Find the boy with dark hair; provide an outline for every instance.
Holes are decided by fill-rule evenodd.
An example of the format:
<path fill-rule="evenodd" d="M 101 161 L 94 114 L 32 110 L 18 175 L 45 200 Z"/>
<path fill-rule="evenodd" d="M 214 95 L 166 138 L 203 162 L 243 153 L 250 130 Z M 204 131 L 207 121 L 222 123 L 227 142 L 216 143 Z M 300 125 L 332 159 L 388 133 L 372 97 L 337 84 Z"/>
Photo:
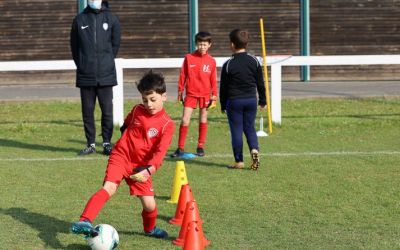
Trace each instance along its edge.
<path fill-rule="evenodd" d="M 142 215 L 143 224 L 145 235 L 158 238 L 163 238 L 167 237 L 167 233 L 163 230 L 155 226 L 156 224 L 157 210 L 152 183 L 152 176 L 160 167 L 172 139 L 175 127 L 174 123 L 163 108 L 163 104 L 166 99 L 166 88 L 163 76 L 149 71 L 140 81 L 137 85 L 137 87 L 142 96 L 143 104 L 136 105 L 127 116 L 121 129 L 122 134 L 120 139 L 116 142 L 109 159 L 102 188 L 95 193 L 88 201 L 79 221 L 72 224 L 71 231 L 76 234 L 83 234 L 91 236 L 98 234 L 94 229 L 92 223 L 104 205 L 108 200 L 116 191 L 122 180 L 125 180 L 130 189 L 130 194 L 137 196 L 141 202 L 143 208 Z"/>
<path fill-rule="evenodd" d="M 260 165 L 259 156 L 259 147 L 255 127 L 255 120 L 257 112 L 257 93 L 258 95 L 258 104 L 261 108 L 265 108 L 266 102 L 266 97 L 265 88 L 261 66 L 257 58 L 247 53 L 246 49 L 248 42 L 248 32 L 240 29 L 235 29 L 229 35 L 231 49 L 234 53 L 230 59 L 224 63 L 221 71 L 220 92 L 220 100 L 222 112 L 227 113 L 228 120 L 230 128 L 232 146 L 235 162 L 228 168 L 244 168 L 243 155 L 243 140 L 242 135 L 245 134 L 249 148 L 252 160 L 250 168 L 256 171 Z"/>
<path fill-rule="evenodd" d="M 183 156 L 186 137 L 188 132 L 191 117 L 193 110 L 199 107 L 199 132 L 196 152 L 198 156 L 205 156 L 204 148 L 208 126 L 207 119 L 207 108 L 217 100 L 216 60 L 208 54 L 208 51 L 211 46 L 211 34 L 207 32 L 200 32 L 196 34 L 195 38 L 197 50 L 195 52 L 186 55 L 181 69 L 178 87 L 178 101 L 183 101 L 184 107 L 179 130 L 178 149 L 170 156 L 175 157 Z M 183 97 L 184 91 L 186 91 L 185 99 Z"/>

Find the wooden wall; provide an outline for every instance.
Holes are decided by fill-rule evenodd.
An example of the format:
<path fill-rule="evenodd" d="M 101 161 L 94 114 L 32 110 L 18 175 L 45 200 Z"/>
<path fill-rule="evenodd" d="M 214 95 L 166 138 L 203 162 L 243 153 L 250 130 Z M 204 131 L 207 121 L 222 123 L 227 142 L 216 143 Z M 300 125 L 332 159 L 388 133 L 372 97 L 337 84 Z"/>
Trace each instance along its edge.
<path fill-rule="evenodd" d="M 346 0 L 324 1 L 310 0 L 311 30 L 311 55 L 380 54 L 395 54 L 400 52 L 397 44 L 400 19 L 400 0 Z M 229 56 L 228 35 L 231 30 L 239 27 L 249 30 L 251 38 L 248 50 L 253 54 L 260 55 L 261 51 L 259 28 L 259 17 L 264 18 L 268 54 L 284 54 L 299 55 L 300 16 L 299 11 L 299 0 L 199 0 L 199 29 L 211 32 L 213 36 L 213 44 L 210 53 L 215 56 Z M 0 5 L 0 61 L 70 59 L 69 36 L 71 22 L 77 11 L 76 1 L 55 0 L 51 1 L 39 0 L 1 0 Z M 122 43 L 118 57 L 131 58 L 182 57 L 188 52 L 188 0 L 109 0 L 110 8 L 120 18 L 122 30 Z M 312 80 L 389 80 L 399 79 L 400 66 L 338 66 L 336 67 L 312 67 L 311 74 Z M 74 72 L 38 72 L 4 73 L 0 74 L 0 84 L 65 83 L 74 84 Z M 283 80 L 299 80 L 298 68 L 284 68 Z M 125 74 L 126 82 L 135 82 L 145 70 L 128 70 Z M 163 70 L 168 81 L 176 81 L 179 70 Z"/>
<path fill-rule="evenodd" d="M 383 54 L 399 54 L 400 50 L 399 44 L 400 18 L 400 1 L 396 0 L 356 0 L 348 1 L 344 0 L 336 1 L 320 1 L 310 0 L 311 36 L 311 55 L 360 55 Z M 312 67 L 311 75 L 312 79 L 317 80 L 333 79 L 340 80 L 372 80 L 376 79 L 385 80 L 389 80 L 400 79 L 400 66 L 380 66 L 346 66 L 324 67 Z"/>

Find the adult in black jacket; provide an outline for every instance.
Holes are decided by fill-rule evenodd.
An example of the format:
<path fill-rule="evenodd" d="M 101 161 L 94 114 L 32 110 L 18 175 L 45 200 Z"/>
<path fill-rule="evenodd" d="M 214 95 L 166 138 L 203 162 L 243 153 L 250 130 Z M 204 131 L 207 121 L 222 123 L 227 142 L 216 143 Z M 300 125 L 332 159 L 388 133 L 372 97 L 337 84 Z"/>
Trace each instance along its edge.
<path fill-rule="evenodd" d="M 90 154 L 95 152 L 95 139 L 96 135 L 94 113 L 96 98 L 98 99 L 102 114 L 101 121 L 103 145 L 103 154 L 108 155 L 111 153 L 111 139 L 113 131 L 113 96 L 112 87 L 117 85 L 116 69 L 114 60 L 118 52 L 120 44 L 121 36 L 119 20 L 109 9 L 107 1 L 95 0 L 88 0 L 88 6 L 79 14 L 73 20 L 70 36 L 70 41 L 72 56 L 77 68 L 76 75 L 76 85 L 80 90 L 82 109 L 82 114 L 87 145 L 79 154 L 84 155 Z"/>

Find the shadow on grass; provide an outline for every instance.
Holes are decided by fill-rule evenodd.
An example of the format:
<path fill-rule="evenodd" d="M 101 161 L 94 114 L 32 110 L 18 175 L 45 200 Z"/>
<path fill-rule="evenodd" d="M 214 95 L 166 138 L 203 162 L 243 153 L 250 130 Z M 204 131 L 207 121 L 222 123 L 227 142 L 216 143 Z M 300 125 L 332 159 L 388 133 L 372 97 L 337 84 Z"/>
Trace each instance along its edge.
<path fill-rule="evenodd" d="M 166 196 L 157 196 L 156 194 L 155 198 L 158 200 L 165 200 L 166 201 L 170 199 L 170 197 Z"/>
<path fill-rule="evenodd" d="M 122 235 L 122 234 L 130 236 L 140 236 L 149 237 L 147 236 L 146 236 L 144 232 L 128 231 L 118 231 L 118 234 Z M 159 240 L 171 241 L 175 239 L 175 237 L 168 236 L 168 237 L 161 239 L 156 239 Z M 154 239 L 156 238 L 150 237 L 148 238 L 150 239 Z"/>
<path fill-rule="evenodd" d="M 207 161 L 207 156 L 203 157 L 198 157 L 190 159 L 185 159 L 177 157 L 172 157 L 168 156 L 173 152 L 169 152 L 164 159 L 164 161 L 170 162 L 183 161 L 185 162 L 185 166 L 190 166 L 191 163 L 207 167 L 221 167 L 226 168 L 227 164 L 215 163 L 216 162 Z"/>
<path fill-rule="evenodd" d="M 77 148 L 64 148 L 60 147 L 48 146 L 36 144 L 27 143 L 13 140 L 4 139 L 0 139 L 0 146 L 5 147 L 10 147 L 27 149 L 34 150 L 45 151 L 64 152 L 77 152 Z"/>
<path fill-rule="evenodd" d="M 57 235 L 60 233 L 69 234 L 70 222 L 63 221 L 53 217 L 39 213 L 31 212 L 24 208 L 15 207 L 11 208 L 5 209 L 0 208 L 0 213 L 11 216 L 13 218 L 29 226 L 34 230 L 38 231 L 38 237 L 45 243 L 46 247 L 50 247 L 56 249 L 88 249 L 88 245 L 78 244 L 72 244 L 67 246 L 63 246 L 57 238 Z"/>
<path fill-rule="evenodd" d="M 49 124 L 64 125 L 68 125 L 76 127 L 83 127 L 82 122 L 82 120 L 60 120 L 42 121 L 32 121 L 28 120 L 30 121 L 2 121 L 1 120 L 0 125 L 5 125 L 12 124 L 10 125 L 27 124 Z"/>
<path fill-rule="evenodd" d="M 169 216 L 165 216 L 165 215 L 158 214 L 157 216 L 157 220 L 162 220 L 168 223 L 169 223 L 169 221 L 174 217 Z"/>
<path fill-rule="evenodd" d="M 82 140 L 73 139 L 69 139 L 66 141 L 73 143 L 81 145 L 86 145 L 86 141 Z"/>

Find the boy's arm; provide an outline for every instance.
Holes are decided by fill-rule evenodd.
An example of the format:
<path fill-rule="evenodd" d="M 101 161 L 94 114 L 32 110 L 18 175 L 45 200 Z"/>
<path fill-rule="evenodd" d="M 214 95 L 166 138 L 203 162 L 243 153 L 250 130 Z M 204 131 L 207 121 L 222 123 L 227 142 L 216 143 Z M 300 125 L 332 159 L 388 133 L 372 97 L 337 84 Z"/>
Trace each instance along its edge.
<path fill-rule="evenodd" d="M 220 88 L 219 99 L 220 97 L 221 111 L 224 112 L 225 112 L 226 108 L 226 102 L 227 98 L 226 89 L 227 77 L 226 68 L 226 64 L 224 64 L 221 71 Z"/>
<path fill-rule="evenodd" d="M 259 98 L 258 103 L 259 106 L 265 106 L 266 104 L 266 94 L 265 83 L 264 81 L 262 68 L 260 64 L 258 64 L 257 71 L 257 89 Z"/>
<path fill-rule="evenodd" d="M 170 121 L 165 127 L 161 137 L 160 142 L 156 150 L 153 154 L 153 156 L 146 166 L 135 168 L 135 174 L 130 176 L 131 179 L 138 182 L 146 182 L 151 175 L 156 172 L 161 165 L 162 162 L 171 143 L 173 134 L 175 129 L 175 125 L 173 121 Z"/>
<path fill-rule="evenodd" d="M 156 148 L 155 152 L 153 152 L 153 156 L 147 165 L 154 166 L 156 171 L 160 167 L 163 160 L 172 141 L 173 134 L 175 129 L 175 125 L 173 121 L 171 120 L 164 127 L 160 141 L 157 147 Z"/>
<path fill-rule="evenodd" d="M 151 175 L 156 171 L 155 167 L 149 165 L 149 166 L 138 167 L 133 170 L 135 170 L 135 174 L 130 176 L 131 179 L 138 182 L 146 182 Z"/>
<path fill-rule="evenodd" d="M 184 91 L 187 75 L 187 57 L 185 57 L 184 61 L 181 68 L 179 80 L 178 85 L 178 101 L 182 101 L 181 99 Z"/>
<path fill-rule="evenodd" d="M 213 61 L 214 62 L 211 74 L 210 78 L 211 77 L 210 81 L 211 85 L 211 92 L 212 98 L 215 102 L 217 95 L 217 77 L 216 62 L 214 58 Z"/>

